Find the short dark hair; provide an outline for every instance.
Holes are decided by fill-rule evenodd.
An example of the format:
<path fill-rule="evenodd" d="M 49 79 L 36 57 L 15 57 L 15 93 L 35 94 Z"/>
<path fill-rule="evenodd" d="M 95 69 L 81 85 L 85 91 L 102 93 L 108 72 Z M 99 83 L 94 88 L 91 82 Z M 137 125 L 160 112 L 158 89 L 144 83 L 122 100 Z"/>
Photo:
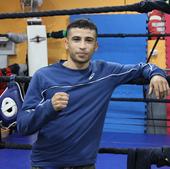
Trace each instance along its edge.
<path fill-rule="evenodd" d="M 94 30 L 96 33 L 96 38 L 98 33 L 97 27 L 93 22 L 88 19 L 84 18 L 82 19 L 78 19 L 70 23 L 67 27 L 66 32 L 66 36 L 67 36 L 70 30 L 70 29 L 74 28 L 78 28 L 87 29 Z"/>

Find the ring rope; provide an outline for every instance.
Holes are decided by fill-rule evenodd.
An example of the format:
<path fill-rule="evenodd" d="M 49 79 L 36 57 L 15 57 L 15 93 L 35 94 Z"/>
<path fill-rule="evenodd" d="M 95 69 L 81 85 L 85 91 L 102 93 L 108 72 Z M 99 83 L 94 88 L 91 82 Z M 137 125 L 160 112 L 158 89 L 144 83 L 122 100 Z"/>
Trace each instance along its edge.
<path fill-rule="evenodd" d="M 14 79 L 14 81 L 22 83 L 29 83 L 32 77 L 28 76 L 15 76 Z M 12 77 L 9 76 L 0 76 L 0 83 L 3 82 L 10 82 L 10 78 Z"/>
<path fill-rule="evenodd" d="M 131 34 L 121 33 L 117 33 L 115 34 L 98 34 L 97 37 L 101 38 L 105 37 L 108 38 L 112 38 L 112 37 L 116 38 L 120 38 L 133 37 L 149 37 L 147 38 L 156 37 L 169 37 L 170 35 L 170 33 L 160 34 L 139 34 L 141 33 L 135 34 Z M 59 30 L 59 31 L 48 33 L 47 32 L 47 37 L 50 38 L 57 38 L 55 39 L 60 38 L 64 38 L 66 34 L 65 35 L 65 30 Z"/>
<path fill-rule="evenodd" d="M 117 154 L 128 155 L 128 159 L 129 157 L 129 152 L 131 152 L 135 150 L 135 154 L 137 152 L 144 151 L 147 156 L 148 154 L 149 162 L 150 160 L 150 165 L 155 164 L 159 166 L 170 166 L 170 154 L 169 156 L 170 147 L 165 145 L 162 147 L 157 147 L 137 148 L 112 148 L 106 147 L 108 148 L 103 147 L 99 148 L 98 153 L 101 154 Z M 32 145 L 30 144 L 18 144 L 14 143 L 0 142 L 0 149 L 15 149 L 26 150 L 30 150 L 32 149 Z"/>
<path fill-rule="evenodd" d="M 9 149 L 17 149 L 26 150 L 30 150 L 32 149 L 32 145 L 30 144 L 21 144 L 6 142 L 0 142 L 0 149 L 4 149 L 2 148 Z M 103 148 L 101 147 L 98 152 L 99 153 L 103 154 L 104 153 L 119 154 L 128 154 L 129 149 L 132 149 L 130 148 Z M 150 149 L 148 146 L 148 150 Z"/>
<path fill-rule="evenodd" d="M 9 149 L 16 149 L 27 150 L 31 150 L 32 149 L 32 145 L 30 144 L 20 144 L 14 143 L 4 142 L 0 142 L 0 149 L 4 148 Z"/>
<path fill-rule="evenodd" d="M 170 99 L 159 99 L 145 98 L 112 98 L 109 100 L 114 101 L 129 102 L 143 102 L 147 103 L 151 102 L 158 103 L 170 103 Z"/>
<path fill-rule="evenodd" d="M 131 38 L 136 37 L 148 37 L 148 39 L 152 37 L 158 37 L 160 40 L 161 36 L 162 38 L 167 37 L 169 37 L 170 35 L 170 34 L 166 33 L 168 34 L 130 34 L 120 33 L 118 34 L 97 34 L 98 38 L 118 38 L 133 37 Z M 13 42 L 16 43 L 21 43 L 27 40 L 28 39 L 26 34 L 21 33 L 19 34 L 13 33 L 9 33 L 7 34 L 0 34 L 0 37 L 4 37 L 9 39 L 8 40 Z M 59 39 L 59 38 L 61 39 L 66 37 L 66 31 L 62 30 L 55 32 L 47 33 L 47 38 L 52 38 Z"/>
<path fill-rule="evenodd" d="M 160 103 L 170 103 L 170 99 L 159 99 L 143 98 L 111 98 L 111 101 L 117 101 L 132 102 L 145 102 L 147 103 L 151 102 Z M 15 76 L 14 78 L 16 79 L 13 79 L 17 82 L 24 83 L 29 83 L 31 79 L 31 77 L 29 76 Z M 3 82 L 10 82 L 10 76 L 1 76 L 0 79 L 0 83 Z M 149 81 L 142 79 L 141 82 L 143 82 L 139 85 L 143 84 L 147 84 L 149 83 L 145 83 Z M 130 82 L 126 84 L 139 84 L 140 81 L 136 81 L 131 83 Z"/>
<path fill-rule="evenodd" d="M 109 99 L 112 101 L 116 101 L 131 102 L 143 102 L 147 103 L 151 102 L 160 103 L 170 103 L 170 99 L 161 99 L 145 98 L 113 98 Z M 29 83 L 32 77 L 28 76 L 15 76 L 14 79 L 16 82 L 25 83 Z M 149 81 L 144 79 L 145 78 L 137 80 L 130 82 L 126 83 L 129 84 L 133 84 L 144 85 L 149 84 Z M 0 76 L 0 83 L 3 82 L 10 82 L 10 76 Z M 169 84 L 170 84 L 170 77 L 169 75 L 167 79 Z"/>
<path fill-rule="evenodd" d="M 6 142 L 0 142 L 0 149 L 4 149 L 2 148 L 9 149 L 17 149 L 26 150 L 30 150 L 32 149 L 32 145 L 30 144 L 21 144 Z M 130 148 L 100 148 L 99 151 L 99 153 L 106 153 L 121 154 L 128 154 L 128 149 Z"/>
<path fill-rule="evenodd" d="M 0 149 L 15 149 L 26 150 L 30 150 L 32 149 L 32 145 L 30 144 L 21 144 L 6 142 L 0 142 Z M 128 152 L 128 148 L 120 148 L 122 149 L 116 148 L 100 148 L 99 151 L 99 153 L 108 153 L 123 154 L 127 154 Z"/>
<path fill-rule="evenodd" d="M 130 81 L 126 84 L 133 84 L 142 85 L 149 84 L 149 80 L 147 80 L 143 78 L 138 78 L 140 79 L 136 79 L 132 81 Z M 22 83 L 26 82 L 27 83 L 28 81 L 29 83 L 32 77 L 28 76 L 15 76 L 14 79 L 16 82 L 21 82 Z M 3 82 L 10 82 L 10 76 L 0 76 L 0 83 Z M 167 76 L 167 80 L 170 85 L 170 76 Z"/>
<path fill-rule="evenodd" d="M 147 38 L 156 37 L 169 37 L 170 35 L 170 33 L 162 34 L 129 34 L 122 33 L 118 34 L 98 34 L 98 37 L 106 37 L 111 38 L 109 37 L 119 38 L 134 37 L 149 37 Z"/>
<path fill-rule="evenodd" d="M 169 6 L 166 2 L 158 0 L 153 2 L 151 1 L 145 0 L 147 1 L 142 1 L 138 3 L 122 6 L 114 6 L 106 7 L 88 8 L 75 9 L 65 10 L 57 10 L 45 11 L 35 12 L 17 13 L 1 13 L 0 15 L 0 19 L 12 19 L 19 18 L 38 17 L 42 17 L 53 16 L 66 15 L 85 14 L 98 13 L 117 12 L 131 11 L 132 12 L 146 13 L 150 12 L 153 10 L 159 10 L 165 13 L 166 13 L 170 14 L 170 4 Z"/>
<path fill-rule="evenodd" d="M 170 35 L 170 33 L 162 34 L 129 34 L 123 33 L 119 33 L 117 34 L 97 34 L 98 38 L 118 38 L 133 37 L 131 38 L 136 37 L 148 37 L 148 39 L 152 37 L 158 37 L 158 39 L 166 37 L 169 37 Z M 27 41 L 27 35 L 24 33 L 18 33 L 20 34 L 12 33 L 9 33 L 5 34 L 0 34 L 0 37 L 4 37 L 8 39 L 8 40 L 13 42 L 16 43 L 21 43 L 25 41 Z M 65 38 L 66 36 L 66 31 L 64 30 L 60 30 L 56 32 L 47 33 L 47 38 L 56 38 L 54 39 Z M 156 47 L 157 43 L 157 40 L 156 42 L 154 47 Z M 152 54 L 151 52 L 150 56 Z"/>
<path fill-rule="evenodd" d="M 98 38 L 120 38 L 133 37 L 131 38 L 136 37 L 147 37 L 149 38 L 154 37 L 169 37 L 170 35 L 170 33 L 160 34 L 139 34 L 141 33 L 135 34 L 130 34 L 122 33 L 110 34 L 104 33 L 106 34 L 97 34 Z M 12 33 L 9 33 L 5 34 L 0 34 L 0 37 L 5 37 L 9 39 L 11 41 L 15 43 L 19 43 L 23 42 L 27 40 L 26 34 L 20 33 L 21 34 Z M 66 36 L 66 31 L 64 30 L 59 30 L 59 31 L 47 33 L 47 38 L 52 38 L 56 39 L 65 38 Z"/>

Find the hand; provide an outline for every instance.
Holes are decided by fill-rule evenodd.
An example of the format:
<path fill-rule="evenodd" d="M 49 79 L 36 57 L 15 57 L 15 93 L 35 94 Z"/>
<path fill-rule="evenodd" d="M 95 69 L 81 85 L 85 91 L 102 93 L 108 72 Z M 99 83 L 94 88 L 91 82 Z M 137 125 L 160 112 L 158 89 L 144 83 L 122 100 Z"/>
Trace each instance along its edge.
<path fill-rule="evenodd" d="M 159 75 L 156 75 L 152 77 L 150 81 L 149 90 L 149 94 L 148 92 L 149 96 L 153 91 L 155 94 L 157 99 L 159 99 L 163 98 L 168 95 L 169 91 L 169 85 L 166 79 L 163 77 Z"/>
<path fill-rule="evenodd" d="M 57 92 L 59 93 L 55 93 L 52 98 L 51 100 L 52 102 L 53 107 L 56 111 L 60 111 L 65 108 L 67 107 L 69 99 L 69 95 L 67 93 L 63 92 Z"/>

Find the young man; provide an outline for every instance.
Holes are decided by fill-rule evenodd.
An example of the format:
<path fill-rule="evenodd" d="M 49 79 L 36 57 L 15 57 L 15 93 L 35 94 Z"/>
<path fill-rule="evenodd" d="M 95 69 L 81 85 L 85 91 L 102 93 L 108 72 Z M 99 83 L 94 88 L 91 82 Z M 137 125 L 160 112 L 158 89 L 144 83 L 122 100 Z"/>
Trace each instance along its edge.
<path fill-rule="evenodd" d="M 32 158 L 32 165 L 34 169 L 94 169 L 97 154 L 105 116 L 110 98 L 113 91 L 117 86 L 137 78 L 143 77 L 150 80 L 149 93 L 155 92 L 157 98 L 162 98 L 168 94 L 169 87 L 165 77 L 165 72 L 152 64 L 123 65 L 116 63 L 110 63 L 102 61 L 90 61 L 93 54 L 98 47 L 97 40 L 97 28 L 93 23 L 85 19 L 72 22 L 67 28 L 67 37 L 65 41 L 65 47 L 68 52 L 68 60 L 59 62 L 44 68 L 42 68 L 35 73 L 30 83 L 21 112 L 19 112 L 17 122 L 18 131 L 24 135 L 32 134 L 38 132 L 37 140 L 33 146 L 31 160 Z"/>

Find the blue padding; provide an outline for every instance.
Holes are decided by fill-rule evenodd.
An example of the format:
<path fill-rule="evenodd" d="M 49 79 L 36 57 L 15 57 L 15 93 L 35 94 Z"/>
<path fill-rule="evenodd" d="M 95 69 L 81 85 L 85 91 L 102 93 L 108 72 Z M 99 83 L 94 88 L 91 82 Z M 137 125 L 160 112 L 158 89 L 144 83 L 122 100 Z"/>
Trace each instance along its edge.
<path fill-rule="evenodd" d="M 107 133 L 103 133 L 103 135 L 101 141 L 100 147 L 122 148 L 134 148 L 138 147 L 139 148 L 162 147 L 162 145 L 170 146 L 170 137 L 167 135 L 159 135 L 139 134 L 115 133 L 111 133 L 105 132 Z M 127 155 L 115 154 L 98 154 L 98 156 L 96 164 L 96 168 L 99 169 L 126 169 L 127 167 Z M 151 169 L 160 169 L 154 165 L 152 165 Z M 161 169 L 170 169 L 166 165 L 165 167 L 161 167 Z"/>
<path fill-rule="evenodd" d="M 124 64 L 135 64 L 141 62 L 146 62 L 146 49 L 147 43 L 146 38 L 136 37 L 138 38 L 98 38 L 99 48 L 95 54 L 94 53 L 93 59 L 100 59 L 109 61 L 118 62 Z M 110 102 L 106 117 L 104 128 L 104 131 L 123 132 L 139 133 L 143 133 L 145 129 L 145 120 L 140 120 L 124 119 L 126 118 L 135 117 L 139 117 L 144 118 L 146 110 L 145 109 L 145 103 L 120 102 Z M 71 16 L 70 19 L 74 20 L 78 18 L 88 18 L 94 22 L 97 25 L 99 34 L 112 33 L 138 33 L 142 34 L 147 33 L 146 26 L 147 18 L 147 14 L 113 14 L 109 15 L 107 14 L 105 15 L 79 15 Z M 127 85 L 125 86 L 121 86 L 116 89 L 113 93 L 112 97 L 116 97 L 120 98 L 125 97 L 143 97 L 143 86 Z"/>
<path fill-rule="evenodd" d="M 104 131 L 108 131 L 112 132 L 114 128 L 114 132 L 124 132 L 139 133 L 143 133 L 145 129 L 145 123 L 144 119 L 146 111 L 145 108 L 146 108 L 146 104 L 145 103 L 131 102 L 118 102 L 114 101 L 116 102 L 110 102 L 110 103 L 105 121 L 104 130 Z M 142 86 L 132 85 L 126 85 L 118 87 L 114 92 L 113 91 L 112 97 L 117 98 L 143 98 L 143 92 Z M 132 118 L 141 118 L 141 120 L 135 120 Z M 142 119 L 143 117 L 143 121 Z"/>

